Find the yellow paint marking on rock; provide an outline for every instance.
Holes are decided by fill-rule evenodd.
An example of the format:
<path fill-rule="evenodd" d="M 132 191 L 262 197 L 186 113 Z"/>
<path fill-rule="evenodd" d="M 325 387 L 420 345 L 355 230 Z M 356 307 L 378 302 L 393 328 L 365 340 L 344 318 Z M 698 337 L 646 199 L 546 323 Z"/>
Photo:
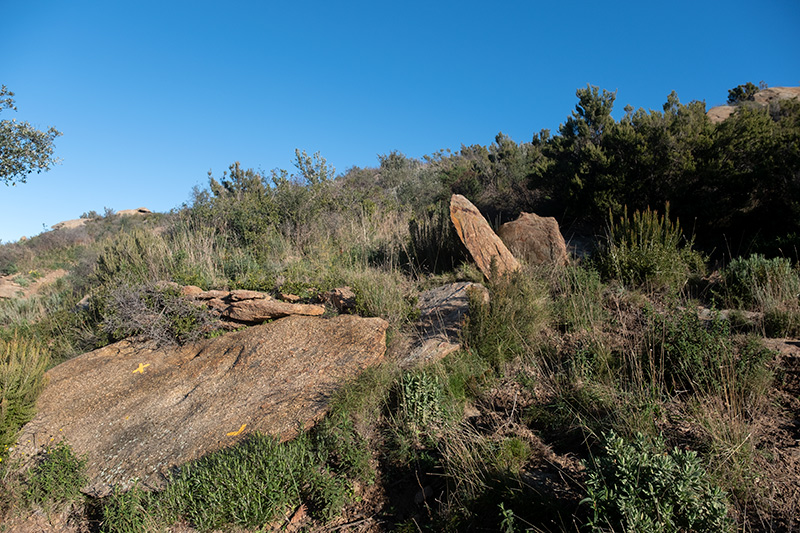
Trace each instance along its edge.
<path fill-rule="evenodd" d="M 138 368 L 133 371 L 133 373 L 137 373 L 138 372 L 142 374 L 143 374 L 145 368 L 151 365 L 148 363 L 144 364 L 140 363 L 139 364 Z"/>
<path fill-rule="evenodd" d="M 247 424 L 246 423 L 242 425 L 238 431 L 230 432 L 225 435 L 229 436 L 237 436 L 242 433 L 245 428 Z"/>

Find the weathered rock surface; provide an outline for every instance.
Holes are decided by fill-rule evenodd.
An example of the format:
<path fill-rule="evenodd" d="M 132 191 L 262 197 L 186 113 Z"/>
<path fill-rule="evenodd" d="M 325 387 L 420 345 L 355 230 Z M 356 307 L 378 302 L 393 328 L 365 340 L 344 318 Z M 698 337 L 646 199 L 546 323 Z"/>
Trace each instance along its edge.
<path fill-rule="evenodd" d="M 736 109 L 736 106 L 726 105 L 722 105 L 711 108 L 706 113 L 706 114 L 711 122 L 715 124 L 720 123 L 727 119 L 733 114 Z"/>
<path fill-rule="evenodd" d="M 498 235 L 516 257 L 524 257 L 529 264 L 551 264 L 564 265 L 569 261 L 565 241 L 559 229 L 558 222 L 552 217 L 541 217 L 535 214 L 523 212 L 516 220 L 504 224 L 499 228 Z"/>
<path fill-rule="evenodd" d="M 776 100 L 783 100 L 795 98 L 800 98 L 800 87 L 769 87 L 759 91 L 754 95 L 753 100 L 755 102 L 762 105 L 767 105 Z"/>
<path fill-rule="evenodd" d="M 461 333 L 464 322 L 469 310 L 469 296 L 476 293 L 483 301 L 488 303 L 489 295 L 488 291 L 483 285 L 469 282 L 458 282 L 425 291 L 420 294 L 417 306 L 420 310 L 420 318 L 417 324 L 417 335 L 406 350 L 406 354 L 397 362 L 403 368 L 409 368 L 436 361 L 461 348 Z"/>
<path fill-rule="evenodd" d="M 294 315 L 317 316 L 324 314 L 324 307 L 319 305 L 305 304 L 296 304 L 270 299 L 255 299 L 234 301 L 220 313 L 222 317 L 243 323 L 252 324 L 260 323 L 271 319 Z"/>
<path fill-rule="evenodd" d="M 495 233 L 476 207 L 462 195 L 455 194 L 451 197 L 450 208 L 451 219 L 460 239 L 465 245 L 481 271 L 487 278 L 491 276 L 491 269 L 492 259 L 496 262 L 497 275 L 502 275 L 510 271 L 519 269 L 519 263 L 503 242 Z"/>
<path fill-rule="evenodd" d="M 294 436 L 299 429 L 306 428 L 325 413 L 330 395 L 344 380 L 384 358 L 387 323 L 383 319 L 340 316 L 331 319 L 291 317 L 180 348 L 154 350 L 151 345 L 123 341 L 77 357 L 51 369 L 47 374 L 48 384 L 37 402 L 38 415 L 23 428 L 13 455 L 23 458 L 30 457 L 53 440 L 66 439 L 78 455 L 86 454 L 89 482 L 83 491 L 96 496 L 107 495 L 115 484 L 127 488 L 135 477 L 147 488 L 161 487 L 167 473 L 176 466 L 223 447 L 233 445 L 255 430 L 284 439 Z"/>

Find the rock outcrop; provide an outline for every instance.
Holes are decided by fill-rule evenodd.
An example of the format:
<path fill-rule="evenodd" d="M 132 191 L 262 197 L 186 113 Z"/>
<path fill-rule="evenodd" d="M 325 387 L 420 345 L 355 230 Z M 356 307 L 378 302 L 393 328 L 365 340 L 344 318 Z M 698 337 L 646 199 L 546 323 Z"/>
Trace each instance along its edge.
<path fill-rule="evenodd" d="M 451 219 L 459 237 L 466 247 L 475 261 L 478 267 L 487 278 L 491 277 L 491 265 L 494 260 L 497 274 L 501 275 L 519 269 L 519 263 L 502 241 L 491 228 L 486 220 L 475 206 L 462 195 L 455 194 L 451 197 L 450 208 Z"/>
<path fill-rule="evenodd" d="M 28 459 L 49 443 L 65 439 L 78 455 L 86 455 L 89 481 L 83 492 L 96 496 L 106 496 L 116 485 L 127 488 L 135 478 L 146 488 L 162 487 L 167 473 L 176 466 L 237 442 L 256 430 L 286 440 L 324 415 L 330 396 L 342 382 L 384 358 L 387 323 L 383 319 L 340 316 L 330 319 L 294 316 L 183 347 L 166 349 L 127 340 L 90 352 L 56 366 L 47 373 L 48 384 L 37 402 L 38 415 L 22 429 L 13 456 Z"/>
<path fill-rule="evenodd" d="M 139 215 L 150 214 L 153 212 L 145 207 L 141 207 L 136 209 L 131 209 L 121 210 L 116 213 L 116 215 L 121 216 L 126 216 Z"/>
<path fill-rule="evenodd" d="M 405 354 L 398 361 L 399 367 L 408 368 L 434 362 L 461 348 L 461 331 L 468 313 L 470 296 L 474 295 L 487 304 L 489 299 L 489 292 L 483 285 L 469 282 L 457 282 L 425 291 L 420 294 L 417 306 L 420 311 L 420 317 L 416 327 L 416 336 L 407 348 Z"/>
<path fill-rule="evenodd" d="M 71 229 L 80 227 L 86 224 L 91 219 L 87 218 L 79 218 L 81 219 L 76 219 L 64 221 L 55 224 L 51 226 L 51 230 Z"/>
<path fill-rule="evenodd" d="M 568 262 L 566 245 L 557 221 L 552 217 L 541 217 L 535 214 L 523 212 L 516 220 L 503 224 L 498 231 L 498 235 L 515 256 L 524 258 L 530 264 L 552 264 L 563 265 Z"/>
<path fill-rule="evenodd" d="M 800 87 L 769 87 L 758 91 L 753 97 L 751 101 L 743 102 L 737 105 L 727 105 L 715 106 L 708 110 L 706 114 L 711 122 L 716 124 L 722 122 L 731 116 L 739 106 L 744 105 L 756 106 L 761 108 L 770 106 L 773 102 L 777 102 L 788 99 L 800 99 Z"/>
<path fill-rule="evenodd" d="M 180 287 L 181 293 L 201 304 L 205 304 L 223 319 L 251 325 L 261 323 L 267 320 L 293 315 L 316 316 L 322 315 L 325 310 L 324 306 L 319 305 L 292 303 L 273 299 L 270 295 L 261 292 L 248 290 L 237 290 L 229 291 L 215 290 L 203 291 L 195 286 Z"/>

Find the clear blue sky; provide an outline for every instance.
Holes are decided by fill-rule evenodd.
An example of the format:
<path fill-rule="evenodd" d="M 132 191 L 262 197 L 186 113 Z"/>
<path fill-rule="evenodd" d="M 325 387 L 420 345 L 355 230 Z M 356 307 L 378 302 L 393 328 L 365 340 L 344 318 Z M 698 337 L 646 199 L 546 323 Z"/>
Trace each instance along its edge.
<path fill-rule="evenodd" d="M 704 100 L 709 107 L 725 102 L 727 90 L 741 83 L 765 81 L 771 86 L 800 85 L 800 4 L 799 0 L 633 2 L 562 1 L 473 2 L 469 1 L 342 2 L 86 1 L 43 0 L 35 2 L 0 0 L 0 82 L 15 92 L 19 112 L 4 111 L 0 118 L 26 120 L 42 128 L 53 125 L 63 132 L 55 147 L 63 163 L 14 187 L 0 186 L 0 241 L 9 242 L 90 210 L 145 208 L 164 212 L 189 200 L 192 186 L 206 184 L 208 170 L 219 176 L 234 160 L 255 169 L 290 168 L 295 148 L 319 151 L 340 173 L 353 166 L 376 166 L 378 155 L 397 150 L 414 157 L 465 144 L 490 144 L 500 131 L 523 143 L 544 127 L 555 131 L 575 107 L 575 89 L 591 84 L 617 92 L 616 117 L 626 104 L 658 110 L 673 89 L 682 101 Z"/>

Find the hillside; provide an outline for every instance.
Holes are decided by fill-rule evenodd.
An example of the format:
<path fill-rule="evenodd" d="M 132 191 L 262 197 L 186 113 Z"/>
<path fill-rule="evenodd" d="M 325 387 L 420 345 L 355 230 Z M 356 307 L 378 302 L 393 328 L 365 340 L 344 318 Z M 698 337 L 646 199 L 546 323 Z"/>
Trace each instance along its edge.
<path fill-rule="evenodd" d="M 323 156 L 297 151 L 295 170 L 263 173 L 234 164 L 172 213 L 93 216 L 0 248 L 0 273 L 11 288 L 0 295 L 0 375 L 3 381 L 0 515 L 13 531 L 224 531 L 289 530 L 422 531 L 793 531 L 799 529 L 800 345 L 800 101 L 770 98 L 766 88 L 739 103 L 723 122 L 710 119 L 702 102 L 681 103 L 673 92 L 660 112 L 629 109 L 620 121 L 611 117 L 615 94 L 590 86 L 577 91 L 577 107 L 555 134 L 542 131 L 520 144 L 500 133 L 491 146 L 468 146 L 416 160 L 394 151 L 379 157 L 379 166 L 333 174 Z M 160 426 L 156 449 L 131 443 L 139 459 L 153 454 L 164 467 L 163 480 L 150 471 L 123 482 L 107 471 L 116 450 L 96 459 L 91 437 L 71 442 L 60 430 L 80 426 L 91 436 L 94 419 L 108 426 L 134 419 L 146 444 L 150 425 Z M 361 363 L 324 328 L 371 319 L 382 334 L 363 342 L 379 348 Z M 190 450 L 177 465 L 159 451 L 190 449 L 168 439 L 196 435 L 191 416 L 205 387 L 215 399 L 202 434 L 207 451 Z M 528 256 L 499 226 L 516 219 L 547 225 L 520 233 L 548 235 L 544 253 Z M 334 355 L 310 359 L 286 339 L 304 343 L 304 334 L 359 369 L 345 375 L 321 370 Z M 253 419 L 269 404 L 297 407 L 314 413 L 299 424 L 287 417 L 272 435 L 266 420 Z M 96 419 L 75 407 L 69 380 L 86 380 Z M 313 317 L 286 320 L 263 309 L 314 305 Z M 301 397 L 297 384 L 311 374 L 330 378 L 317 395 Z M 87 496 L 88 475 L 113 480 Z M 112 393 L 130 396 L 132 404 L 103 406 Z M 104 433 L 96 449 L 115 450 L 119 442 Z M 130 387 L 147 376 L 158 385 L 148 392 Z M 240 317 L 235 310 L 258 306 L 258 319 Z M 45 425 L 54 436 L 27 449 Z M 228 428 L 227 413 L 251 417 Z M 135 411 L 146 405 L 166 416 L 157 418 Z M 169 408 L 195 406 L 170 419 Z M 346 333 L 354 347 L 368 337 Z M 166 383 L 185 384 L 173 397 Z M 260 361 L 283 361 L 274 372 Z M 23 449 L 33 452 L 19 468 Z M 467 223 L 455 211 L 477 217 Z"/>

